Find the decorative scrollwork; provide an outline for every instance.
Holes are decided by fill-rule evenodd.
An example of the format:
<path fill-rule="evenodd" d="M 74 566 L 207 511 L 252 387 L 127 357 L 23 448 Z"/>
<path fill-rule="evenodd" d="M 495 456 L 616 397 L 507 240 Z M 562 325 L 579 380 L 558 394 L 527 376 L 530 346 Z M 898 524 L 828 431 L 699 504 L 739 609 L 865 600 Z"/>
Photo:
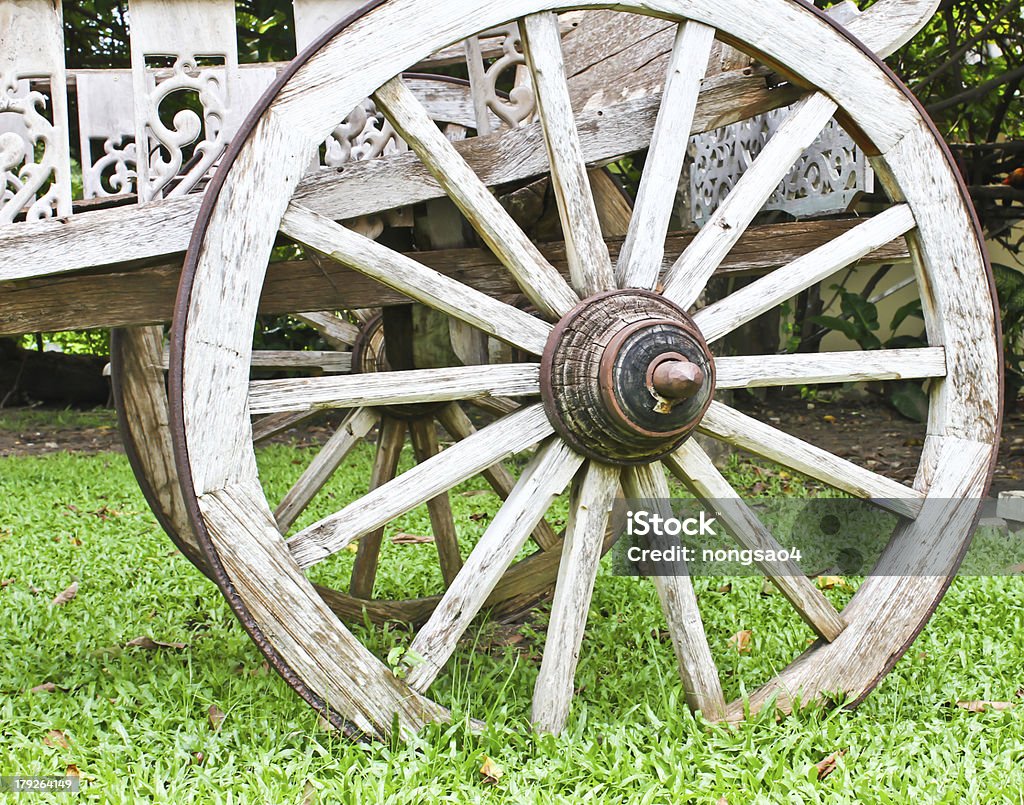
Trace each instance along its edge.
<path fill-rule="evenodd" d="M 0 113 L 18 115 L 18 125 L 0 135 L 0 171 L 3 175 L 2 202 L 0 209 L 0 222 L 12 222 L 23 210 L 27 220 L 39 220 L 52 217 L 59 198 L 57 182 L 60 165 L 55 127 L 45 115 L 48 99 L 43 93 L 28 88 L 26 82 L 13 74 L 4 74 L 0 79 Z"/>
<path fill-rule="evenodd" d="M 536 110 L 536 98 L 529 76 L 518 24 L 512 23 L 484 33 L 468 41 L 466 49 L 469 75 L 472 85 L 478 121 L 478 134 L 485 135 L 492 130 L 489 114 L 493 114 L 502 123 L 510 128 L 516 128 L 530 121 Z M 485 67 L 482 52 L 481 40 L 491 40 L 500 39 L 501 53 L 491 64 Z M 506 93 L 499 90 L 499 83 L 512 84 L 512 88 Z"/>
<path fill-rule="evenodd" d="M 764 210 L 781 210 L 798 218 L 846 211 L 859 195 L 873 190 L 873 174 L 864 154 L 845 131 L 833 120 L 796 163 L 765 205 Z M 790 110 L 780 109 L 694 138 L 692 146 L 693 161 L 690 170 L 690 197 L 693 222 L 700 227 L 708 220 L 784 120 Z"/>
<path fill-rule="evenodd" d="M 335 129 L 325 145 L 323 164 L 329 167 L 338 167 L 350 161 L 361 161 L 407 150 L 407 146 L 399 137 L 391 125 L 378 110 L 371 99 L 365 99 Z"/>
<path fill-rule="evenodd" d="M 136 179 L 137 151 L 135 143 L 126 135 L 117 135 L 106 139 L 103 144 L 103 155 L 94 161 L 83 176 L 83 183 L 86 198 L 104 197 L 134 192 Z"/>
<path fill-rule="evenodd" d="M 224 123 L 229 108 L 223 69 L 199 66 L 196 57 L 181 55 L 175 59 L 171 76 L 158 82 L 149 97 L 146 131 L 149 140 L 146 144 L 147 156 L 147 174 L 139 189 L 143 202 L 162 196 L 181 196 L 191 191 L 221 156 L 226 146 Z M 161 106 L 170 98 L 180 92 L 197 96 L 203 115 L 187 108 L 179 109 L 174 115 L 170 127 L 161 120 Z M 185 152 L 190 146 L 193 152 L 186 165 Z"/>

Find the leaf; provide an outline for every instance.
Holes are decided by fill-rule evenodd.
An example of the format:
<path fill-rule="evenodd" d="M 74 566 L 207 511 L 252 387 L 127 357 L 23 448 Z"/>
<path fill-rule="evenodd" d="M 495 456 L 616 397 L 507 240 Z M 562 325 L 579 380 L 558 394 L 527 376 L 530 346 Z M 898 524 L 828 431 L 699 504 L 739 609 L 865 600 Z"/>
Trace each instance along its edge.
<path fill-rule="evenodd" d="M 45 682 L 32 688 L 31 687 L 30 693 L 52 693 L 56 691 L 56 685 L 51 682 Z"/>
<path fill-rule="evenodd" d="M 838 760 L 846 754 L 847 749 L 843 749 L 831 754 L 815 765 L 817 779 L 822 780 L 829 776 L 836 768 Z"/>
<path fill-rule="evenodd" d="M 304 786 L 303 791 L 302 805 L 315 805 L 318 799 L 318 794 L 316 786 L 313 781 L 307 780 Z"/>
<path fill-rule="evenodd" d="M 4 580 L 0 580 L 0 588 L 4 588 L 14 583 L 16 579 L 12 577 Z"/>
<path fill-rule="evenodd" d="M 211 704 L 207 712 L 210 725 L 214 732 L 219 732 L 221 726 L 226 716 L 226 714 L 218 708 L 215 704 Z"/>
<path fill-rule="evenodd" d="M 52 600 L 52 606 L 61 606 L 66 604 L 76 597 L 79 587 L 78 582 L 73 582 L 70 586 Z"/>
<path fill-rule="evenodd" d="M 727 594 L 732 592 L 733 587 L 732 583 L 725 583 L 717 588 L 717 592 L 723 594 Z"/>
<path fill-rule="evenodd" d="M 504 773 L 503 769 L 491 758 L 485 755 L 483 763 L 479 770 L 484 782 L 490 784 L 495 784 L 500 780 Z"/>
<path fill-rule="evenodd" d="M 929 399 L 920 384 L 913 382 L 905 381 L 893 385 L 889 393 L 889 400 L 899 413 L 913 421 L 922 423 L 928 421 Z"/>
<path fill-rule="evenodd" d="M 170 649 L 181 650 L 187 648 L 187 644 L 176 642 L 169 642 L 157 641 L 144 635 L 134 638 L 124 645 L 126 648 L 131 647 L 139 647 L 148 650 Z"/>
<path fill-rule="evenodd" d="M 70 746 L 69 742 L 65 734 L 60 730 L 49 730 L 43 741 L 44 745 L 55 748 L 69 748 Z"/>
<path fill-rule="evenodd" d="M 1015 703 L 1011 702 L 993 701 L 976 700 L 974 701 L 958 701 L 956 705 L 957 707 L 973 713 L 984 713 L 988 711 L 1004 711 L 1014 708 Z"/>
<path fill-rule="evenodd" d="M 817 577 L 816 582 L 819 589 L 824 590 L 830 590 L 837 587 L 842 588 L 846 588 L 849 586 L 843 577 L 831 575 Z"/>
<path fill-rule="evenodd" d="M 81 778 L 81 773 L 79 769 L 76 764 L 69 764 L 66 768 L 66 776 L 70 777 Z"/>
<path fill-rule="evenodd" d="M 469 519 L 474 522 L 479 521 L 486 519 L 489 515 L 485 512 L 480 512 L 469 515 Z"/>
<path fill-rule="evenodd" d="M 391 538 L 392 543 L 398 545 L 411 545 L 433 543 L 435 538 L 431 535 L 419 535 L 407 533 L 398 533 Z"/>
<path fill-rule="evenodd" d="M 920 298 L 918 297 L 899 308 L 894 315 L 890 327 L 891 332 L 895 332 L 902 323 L 909 317 L 914 317 L 923 319 L 922 304 Z"/>
<path fill-rule="evenodd" d="M 737 652 L 741 654 L 750 652 L 750 644 L 753 634 L 752 630 L 741 630 L 728 639 L 728 643 L 735 646 Z"/>

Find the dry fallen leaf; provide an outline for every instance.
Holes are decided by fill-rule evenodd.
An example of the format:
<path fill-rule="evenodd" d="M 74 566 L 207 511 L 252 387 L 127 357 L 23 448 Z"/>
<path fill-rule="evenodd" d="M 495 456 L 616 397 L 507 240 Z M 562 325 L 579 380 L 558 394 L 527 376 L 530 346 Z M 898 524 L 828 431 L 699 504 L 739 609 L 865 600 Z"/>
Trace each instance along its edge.
<path fill-rule="evenodd" d="M 765 579 L 762 583 L 760 591 L 760 595 L 766 597 L 778 594 L 778 588 L 769 579 Z"/>
<path fill-rule="evenodd" d="M 983 713 L 990 710 L 995 711 L 1002 711 L 1011 709 L 1016 705 L 1010 702 L 976 700 L 974 701 L 957 701 L 957 707 L 973 713 Z"/>
<path fill-rule="evenodd" d="M 55 748 L 69 748 L 70 745 L 65 734 L 60 730 L 50 730 L 42 743 L 47 746 Z"/>
<path fill-rule="evenodd" d="M 66 768 L 66 776 L 71 777 L 79 778 L 81 775 L 79 768 L 74 764 L 69 764 Z"/>
<path fill-rule="evenodd" d="M 433 543 L 435 538 L 431 535 L 419 535 L 407 533 L 398 533 L 391 538 L 392 543 L 398 545 L 411 545 Z"/>
<path fill-rule="evenodd" d="M 484 512 L 480 512 L 469 515 L 469 519 L 475 522 L 480 521 L 486 519 L 489 515 Z"/>
<path fill-rule="evenodd" d="M 835 770 L 838 760 L 845 755 L 847 749 L 843 749 L 831 754 L 815 765 L 817 772 L 817 780 L 823 780 Z"/>
<path fill-rule="evenodd" d="M 1010 566 L 1006 568 L 1005 572 L 1010 575 L 1015 575 L 1024 574 L 1024 564 L 1016 564 Z"/>
<path fill-rule="evenodd" d="M 493 759 L 485 755 L 483 764 L 479 769 L 485 783 L 494 784 L 498 782 L 504 773 L 501 767 L 497 765 Z"/>
<path fill-rule="evenodd" d="M 211 727 L 215 732 L 219 731 L 221 725 L 225 718 L 225 713 L 218 708 L 215 704 L 211 704 L 208 710 L 208 717 Z"/>
<path fill-rule="evenodd" d="M 14 583 L 16 579 L 12 577 L 4 580 L 0 580 L 0 588 L 4 588 Z"/>
<path fill-rule="evenodd" d="M 845 579 L 839 576 L 827 575 L 829 576 L 821 576 L 817 577 L 816 582 L 819 589 L 824 590 L 830 590 L 836 588 L 847 588 L 848 585 Z"/>
<path fill-rule="evenodd" d="M 186 644 L 178 642 L 169 642 L 157 641 L 147 636 L 143 635 L 126 642 L 125 647 L 139 647 L 148 650 L 170 649 L 181 650 L 187 648 Z"/>
<path fill-rule="evenodd" d="M 730 805 L 729 801 L 728 800 L 725 796 L 722 796 L 716 801 L 716 805 Z"/>
<path fill-rule="evenodd" d="M 728 643 L 734 645 L 738 653 L 749 653 L 750 649 L 750 643 L 753 633 L 751 630 L 741 630 L 728 639 Z"/>
<path fill-rule="evenodd" d="M 717 592 L 724 594 L 727 594 L 732 592 L 733 587 L 732 583 L 726 583 L 717 588 Z"/>
<path fill-rule="evenodd" d="M 52 604 L 54 606 L 61 606 L 71 601 L 76 597 L 79 587 L 77 582 L 73 582 L 68 588 L 59 594 L 53 599 Z"/>
<path fill-rule="evenodd" d="M 461 497 L 471 497 L 489 494 L 487 490 L 470 490 L 461 493 Z"/>
<path fill-rule="evenodd" d="M 823 418 L 824 421 L 830 424 L 834 424 L 837 420 L 835 416 L 831 415 L 825 415 Z"/>
<path fill-rule="evenodd" d="M 314 805 L 317 801 L 318 795 L 316 787 L 312 781 L 307 781 L 304 786 L 303 793 L 302 805 Z"/>
<path fill-rule="evenodd" d="M 31 693 L 53 693 L 56 689 L 56 685 L 51 682 L 46 682 L 31 688 Z"/>

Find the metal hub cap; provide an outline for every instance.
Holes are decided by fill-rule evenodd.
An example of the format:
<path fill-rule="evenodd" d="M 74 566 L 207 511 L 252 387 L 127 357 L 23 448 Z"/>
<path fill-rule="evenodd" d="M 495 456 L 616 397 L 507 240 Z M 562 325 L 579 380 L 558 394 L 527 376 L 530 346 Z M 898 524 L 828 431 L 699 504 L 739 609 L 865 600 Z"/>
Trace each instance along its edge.
<path fill-rule="evenodd" d="M 670 453 L 693 432 L 714 396 L 715 363 L 697 327 L 683 310 L 657 294 L 632 290 L 604 293 L 587 299 L 568 313 L 555 327 L 542 359 L 541 388 L 547 414 L 559 434 L 580 453 L 604 462 L 641 465 Z"/>

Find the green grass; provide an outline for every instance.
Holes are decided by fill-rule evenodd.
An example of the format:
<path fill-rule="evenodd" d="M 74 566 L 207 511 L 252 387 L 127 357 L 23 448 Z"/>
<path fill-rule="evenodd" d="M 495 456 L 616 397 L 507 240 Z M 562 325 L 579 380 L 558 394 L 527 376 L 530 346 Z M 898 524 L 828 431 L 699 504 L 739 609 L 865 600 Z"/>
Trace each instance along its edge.
<path fill-rule="evenodd" d="M 12 408 L 8 409 L 0 409 L 0 431 L 23 431 L 37 428 L 49 430 L 62 429 L 117 428 L 116 414 L 112 409 L 100 408 L 85 411 L 73 409 L 58 410 L 43 408 Z"/>
<path fill-rule="evenodd" d="M 59 453 L 37 458 L 0 458 L 0 580 L 16 579 L 0 590 L 0 774 L 61 775 L 70 763 L 82 770 L 84 801 L 233 802 L 320 803 L 549 802 L 739 803 L 754 802 L 1024 802 L 1024 704 L 1003 712 L 970 713 L 955 706 L 958 700 L 1024 701 L 1024 578 L 958 578 L 919 640 L 864 705 L 854 712 L 813 709 L 777 720 L 770 713 L 732 728 L 696 721 L 685 708 L 652 585 L 644 580 L 613 576 L 606 558 L 596 591 L 576 682 L 579 690 L 568 728 L 560 738 L 534 736 L 528 726 L 529 701 L 545 633 L 543 612 L 521 631 L 525 638 L 508 646 L 508 632 L 485 624 L 475 629 L 432 692 L 455 712 L 454 724 L 428 728 L 412 743 L 352 744 L 325 730 L 285 683 L 268 670 L 215 589 L 170 546 L 147 509 L 122 455 L 76 456 Z M 735 697 L 764 681 L 805 646 L 811 634 L 779 595 L 764 596 L 757 578 L 736 578 L 730 592 L 719 592 L 720 579 L 697 579 L 702 611 L 728 696 Z M 380 586 L 387 592 L 430 591 L 437 582 L 432 545 L 396 546 L 386 539 Z M 261 452 L 261 472 L 278 492 L 300 471 L 306 454 L 279 445 Z M 362 451 L 317 504 L 327 511 L 364 487 L 370 451 Z M 468 516 L 497 505 L 492 495 L 454 495 L 457 522 L 481 532 L 487 523 Z M 403 629 L 377 633 L 362 627 L 359 635 L 382 652 L 409 639 Z M 154 651 L 123 646 L 141 635 L 188 646 Z M 424 513 L 417 510 L 391 529 L 429 534 Z M 838 750 L 846 750 L 832 775 L 819 782 L 814 765 Z M 750 654 L 738 655 L 727 638 L 743 628 L 753 631 Z M 496 785 L 483 782 L 479 769 L 488 756 L 505 772 Z M 344 578 L 346 555 L 319 571 L 325 580 Z M 60 608 L 49 602 L 76 580 L 78 597 Z M 467 716 L 485 717 L 490 725 L 481 735 L 466 729 Z M 212 704 L 227 714 L 218 732 L 212 729 L 207 712 Z M 732 474 L 743 485 L 760 476 L 749 467 L 735 466 Z M 44 745 L 49 730 L 64 732 L 68 748 Z M 45 681 L 55 683 L 54 693 L 28 692 Z M 829 590 L 839 604 L 849 591 Z M 484 488 L 470 481 L 459 493 Z"/>

